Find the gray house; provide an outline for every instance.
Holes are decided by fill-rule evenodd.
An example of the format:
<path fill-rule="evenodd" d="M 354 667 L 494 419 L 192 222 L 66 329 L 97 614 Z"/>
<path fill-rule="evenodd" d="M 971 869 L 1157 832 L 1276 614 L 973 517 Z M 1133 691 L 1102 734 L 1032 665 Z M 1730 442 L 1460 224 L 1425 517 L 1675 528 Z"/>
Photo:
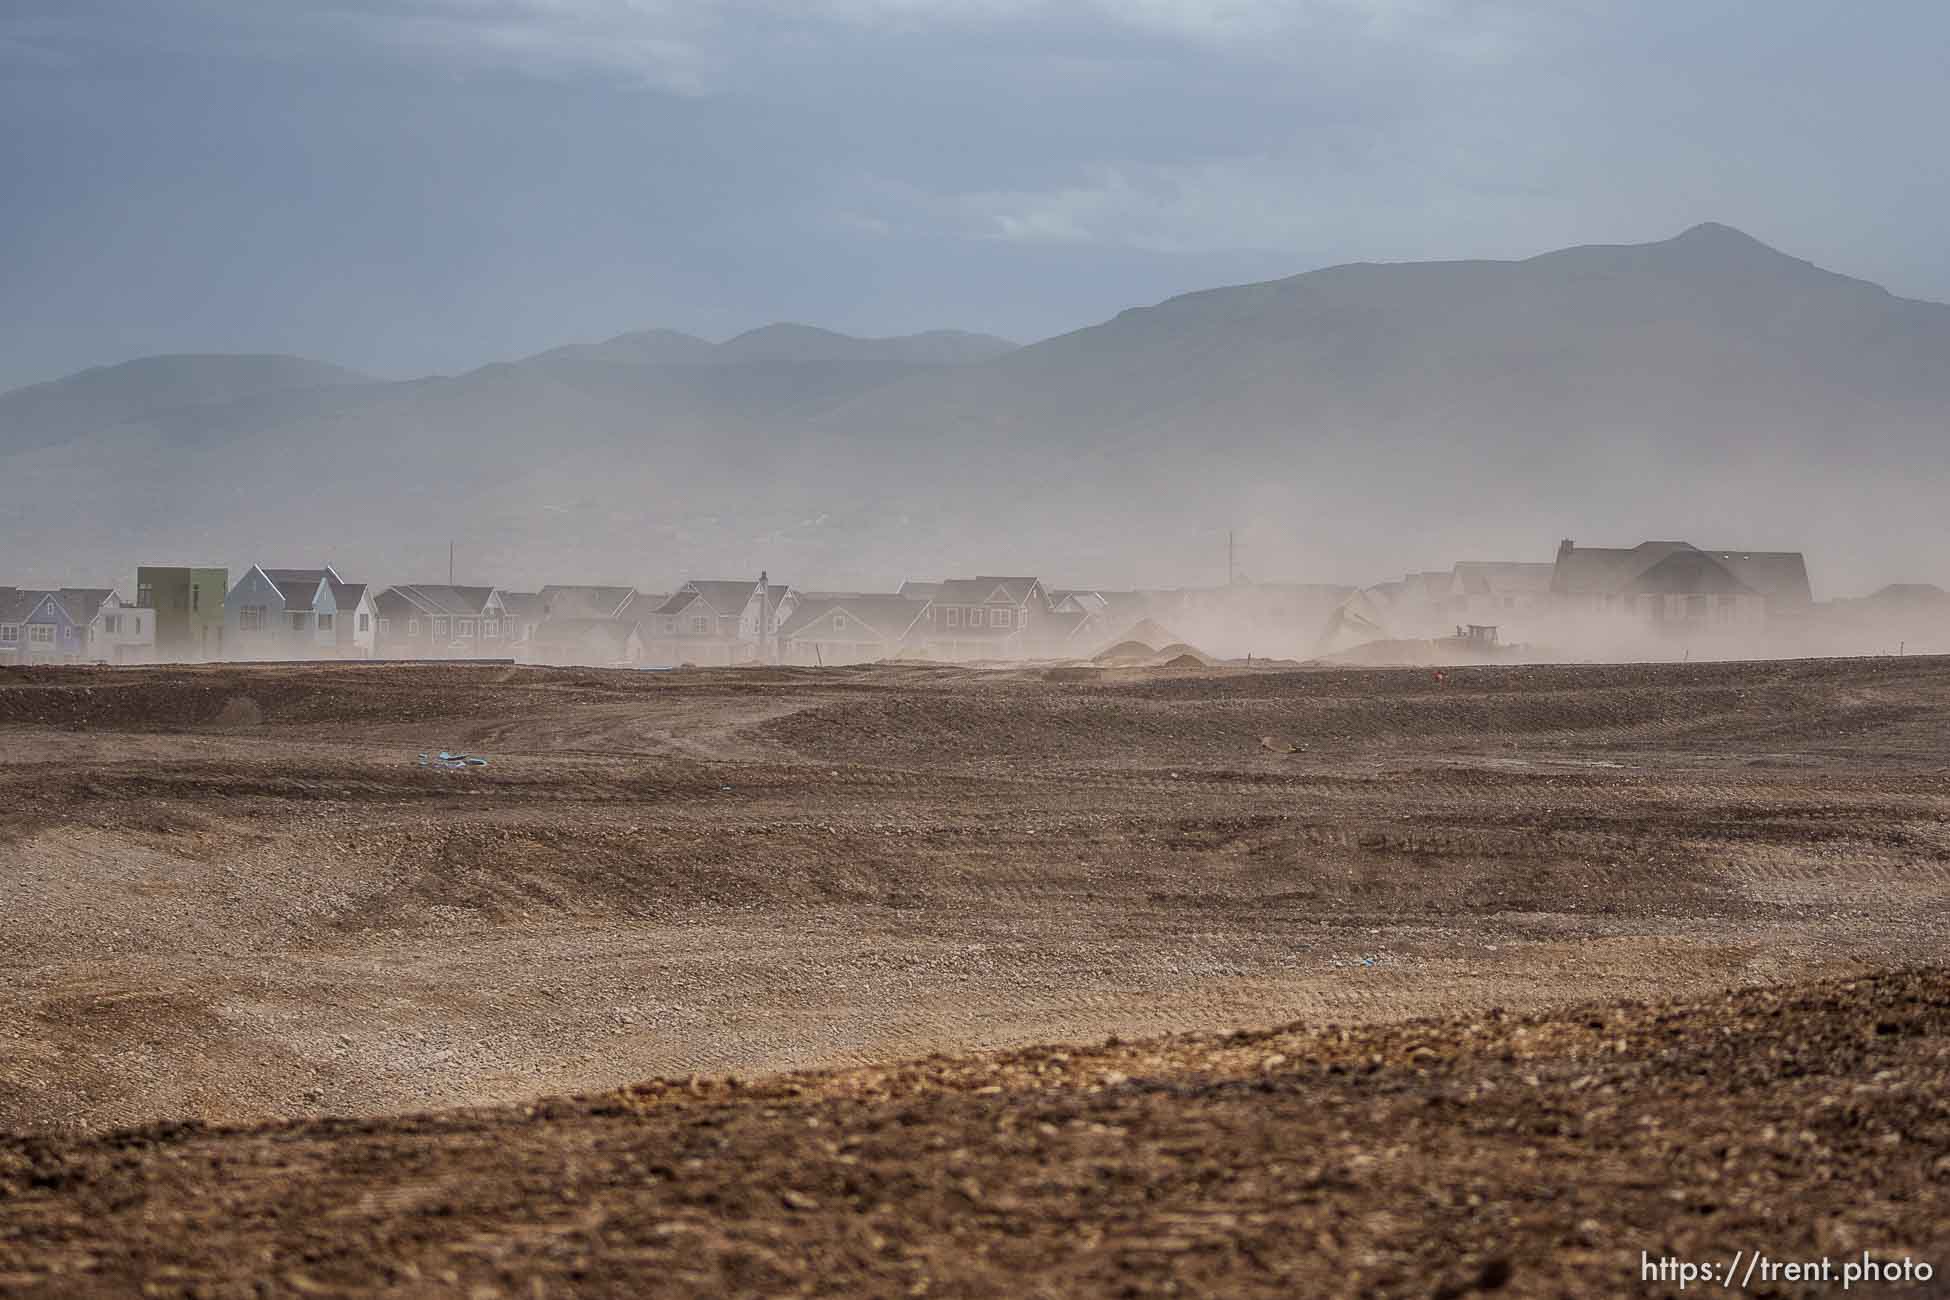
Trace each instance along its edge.
<path fill-rule="evenodd" d="M 330 586 L 344 582 L 330 566 L 319 569 L 268 569 L 253 565 L 230 591 L 225 599 L 225 627 L 223 642 L 230 660 L 327 658 L 336 653 L 336 620 L 320 629 L 320 614 L 336 615 Z"/>

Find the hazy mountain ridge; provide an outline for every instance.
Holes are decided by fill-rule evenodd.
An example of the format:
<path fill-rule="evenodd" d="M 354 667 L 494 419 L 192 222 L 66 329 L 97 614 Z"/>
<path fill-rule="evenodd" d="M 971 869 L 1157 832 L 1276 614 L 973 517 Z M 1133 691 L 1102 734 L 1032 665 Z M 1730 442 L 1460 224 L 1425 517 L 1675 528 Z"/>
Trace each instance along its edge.
<path fill-rule="evenodd" d="M 28 505 L 58 499 L 122 523 L 65 549 L 105 582 L 146 554 L 192 550 L 198 560 L 336 550 L 357 568 L 467 537 L 495 581 L 570 579 L 585 569 L 667 583 L 691 568 L 792 570 L 831 586 L 951 569 L 1035 568 L 1082 581 L 1189 581 L 1202 576 L 1184 540 L 1235 524 L 1260 531 L 1255 571 L 1340 580 L 1483 554 L 1538 558 L 1560 534 L 1632 542 L 1647 534 L 1819 551 L 1837 500 L 1880 521 L 1873 555 L 1849 529 L 1848 544 L 1889 579 L 1945 576 L 1912 560 L 1938 509 L 1917 470 L 1939 462 L 1950 401 L 1950 306 L 1902 299 L 1711 224 L 1655 244 L 1575 247 L 1521 261 L 1354 264 L 1181 296 L 1027 347 L 950 332 L 868 341 L 802 326 L 769 326 L 718 344 L 669 331 L 645 331 L 446 377 L 240 392 L 230 400 L 173 406 L 36 441 L 0 422 L 0 542 L 14 556 L 46 548 Z"/>

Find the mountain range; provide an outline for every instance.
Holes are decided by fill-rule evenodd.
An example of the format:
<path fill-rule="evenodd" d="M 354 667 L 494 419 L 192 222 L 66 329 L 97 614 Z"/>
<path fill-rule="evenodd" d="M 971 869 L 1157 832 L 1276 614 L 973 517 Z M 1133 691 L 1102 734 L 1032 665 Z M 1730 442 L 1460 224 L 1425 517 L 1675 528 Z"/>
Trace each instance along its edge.
<path fill-rule="evenodd" d="M 1950 310 L 1810 265 L 1725 226 L 1703 225 L 1654 244 L 1576 247 L 1522 260 L 1359 264 L 1183 295 L 1029 347 L 954 330 L 871 340 L 782 323 L 720 342 L 649 329 L 450 376 L 387 382 L 300 357 L 153 356 L 0 395 L 0 581 L 127 582 L 135 563 L 333 563 L 384 582 L 439 577 L 455 539 L 468 577 L 511 584 L 602 579 L 660 587 L 695 571 L 773 573 L 829 588 L 953 572 L 1035 571 L 1078 583 L 1195 582 L 1223 574 L 1225 533 L 1237 528 L 1254 576 L 1364 581 L 1466 558 L 1549 558 L 1560 535 L 1603 544 L 1679 535 L 1711 547 L 1808 548 L 1819 587 L 1946 577 L 1938 477 L 1950 411 Z"/>

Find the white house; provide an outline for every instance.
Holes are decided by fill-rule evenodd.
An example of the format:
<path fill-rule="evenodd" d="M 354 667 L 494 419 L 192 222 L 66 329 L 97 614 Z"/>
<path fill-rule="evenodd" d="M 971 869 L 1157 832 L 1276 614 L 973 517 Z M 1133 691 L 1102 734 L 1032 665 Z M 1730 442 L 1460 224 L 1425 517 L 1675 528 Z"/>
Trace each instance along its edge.
<path fill-rule="evenodd" d="M 145 664 L 155 662 L 156 615 L 154 611 L 127 604 L 113 590 L 104 594 L 87 626 L 86 637 L 86 656 L 90 661 L 108 664 Z"/>

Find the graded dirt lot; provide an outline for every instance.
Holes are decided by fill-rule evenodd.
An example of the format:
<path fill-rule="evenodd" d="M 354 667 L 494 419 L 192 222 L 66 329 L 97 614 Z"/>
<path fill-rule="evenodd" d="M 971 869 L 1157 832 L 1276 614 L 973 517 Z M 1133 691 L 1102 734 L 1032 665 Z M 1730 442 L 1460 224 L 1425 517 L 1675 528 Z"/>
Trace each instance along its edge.
<path fill-rule="evenodd" d="M 1914 1090 L 1944 1082 L 1945 982 L 1938 971 L 1811 985 L 1941 960 L 1950 928 L 1950 660 L 1402 670 L 762 669 L 667 673 L 381 665 L 0 671 L 0 1131 L 0 1274 L 56 1295 L 79 1277 L 221 1283 L 215 1250 L 253 1251 L 305 1287 L 498 1288 L 682 1289 L 1007 1291 L 1008 1269 L 1035 1265 L 1064 1289 L 1309 1292 L 1302 1252 L 1355 1292 L 1428 1295 L 1445 1280 L 1616 1295 L 1490 1252 L 1486 1236 L 1559 1230 L 1570 1207 L 1633 1206 L 1636 1251 L 1785 1219 L 1780 1251 L 1943 1245 L 1923 1229 L 1949 1170 L 1942 1108 Z M 976 1088 L 918 1083 L 888 1099 L 832 1078 L 753 1102 L 751 1080 L 802 1069 L 1296 1022 L 1357 1028 L 1219 1060 L 1213 1040 L 1112 1061 L 1055 1100 L 1004 1056 L 908 1071 L 997 1078 Z M 1665 1154 L 1729 1133 L 1746 1105 L 1779 1110 L 1775 1137 L 1711 1203 L 1665 1200 Z M 429 1119 L 375 1117 L 730 1074 L 748 1085 Z M 1583 1012 L 1510 1047 L 1518 1017 L 1579 1004 L 1698 999 L 1690 1012 Z M 947 1230 L 965 1181 L 1010 1199 L 959 1236 Z M 850 1115 L 865 1126 L 859 1188 L 826 1128 Z M 486 769 L 430 771 L 414 757 L 445 746 L 487 755 Z M 1059 1269 L 1056 1233 L 1110 1252 Z M 1872 1196 L 1874 1159 L 1902 1172 L 1895 1202 Z M 1822 1128 L 1838 1105 L 1863 1126 L 1851 1147 Z M 285 1126 L 105 1132 L 155 1121 L 246 1124 Z M 749 1233 L 711 1221 L 710 1205 L 749 1210 Z M 1493 1133 L 1499 1154 L 1473 1183 L 1465 1167 Z M 1591 1193 L 1561 1187 L 1588 1147 Z M 1789 1204 L 1823 1160 L 1829 1192 Z M 228 1246 L 195 1215 L 235 1222 Z"/>

